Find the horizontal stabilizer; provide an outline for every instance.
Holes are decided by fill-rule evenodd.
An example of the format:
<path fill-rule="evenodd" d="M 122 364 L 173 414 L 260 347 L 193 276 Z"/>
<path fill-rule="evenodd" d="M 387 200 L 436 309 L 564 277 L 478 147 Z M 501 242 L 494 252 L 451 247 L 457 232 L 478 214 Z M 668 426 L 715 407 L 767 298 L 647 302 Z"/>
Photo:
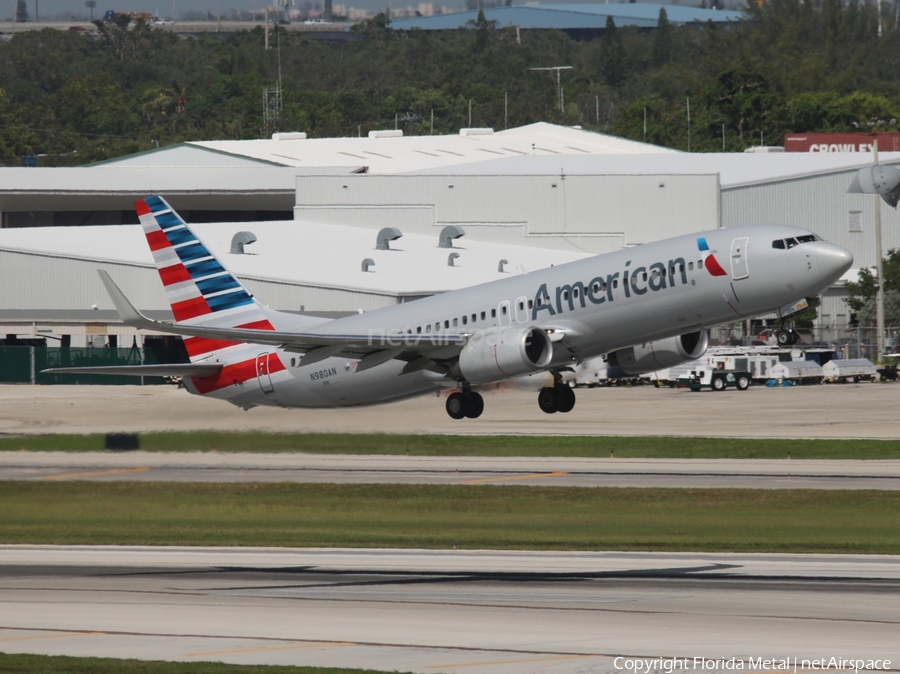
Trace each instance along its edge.
<path fill-rule="evenodd" d="M 67 367 L 44 369 L 41 373 L 56 374 L 90 374 L 113 375 L 146 376 L 176 376 L 180 377 L 199 376 L 207 376 L 215 374 L 222 369 L 223 364 L 153 364 L 151 365 L 112 366 L 78 367 Z"/>

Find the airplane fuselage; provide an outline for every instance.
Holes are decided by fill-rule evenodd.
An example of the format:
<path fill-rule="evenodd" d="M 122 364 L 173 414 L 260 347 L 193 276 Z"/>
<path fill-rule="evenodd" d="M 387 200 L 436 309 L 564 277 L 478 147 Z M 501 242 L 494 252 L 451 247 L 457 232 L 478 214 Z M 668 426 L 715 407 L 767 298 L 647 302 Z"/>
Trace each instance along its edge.
<path fill-rule="evenodd" d="M 802 229 L 778 225 L 758 225 L 715 230 L 647 244 L 460 290 L 315 325 L 321 335 L 366 334 L 428 340 L 437 335 L 474 335 L 485 331 L 537 326 L 554 334 L 552 366 L 557 367 L 633 345 L 675 336 L 772 312 L 797 299 L 815 296 L 831 285 L 850 266 L 849 254 Z M 427 368 L 408 372 L 407 362 L 393 359 L 358 372 L 359 358 L 333 357 L 301 365 L 302 353 L 247 343 L 212 355 L 209 362 L 228 359 L 229 375 L 214 382 L 195 377 L 184 381 L 189 390 L 244 406 L 325 407 L 382 403 L 457 385 L 453 379 Z"/>

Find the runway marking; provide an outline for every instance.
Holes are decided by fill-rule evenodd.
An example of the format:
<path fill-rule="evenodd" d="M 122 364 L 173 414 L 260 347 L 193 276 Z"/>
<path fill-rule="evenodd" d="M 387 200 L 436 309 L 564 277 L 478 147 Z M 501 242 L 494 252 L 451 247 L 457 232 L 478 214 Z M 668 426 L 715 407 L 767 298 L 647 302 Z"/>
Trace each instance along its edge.
<path fill-rule="evenodd" d="M 148 465 L 143 467 L 131 468 L 113 469 L 101 471 L 84 472 L 76 473 L 68 473 L 46 476 L 39 479 L 44 480 L 56 480 L 73 479 L 87 477 L 96 477 L 116 474 L 145 472 L 151 469 Z"/>
<path fill-rule="evenodd" d="M 185 657 L 197 657 L 213 655 L 269 651 L 290 650 L 324 648 L 349 646 L 356 645 L 352 642 L 323 643 L 280 646 L 222 650 L 188 653 L 182 655 Z"/>
<path fill-rule="evenodd" d="M 68 632 L 66 633 L 47 635 L 37 635 L 18 637 L 0 637 L 0 642 L 19 641 L 32 640 L 61 638 L 73 636 L 87 636 L 105 634 L 102 632 Z"/>
<path fill-rule="evenodd" d="M 461 484 L 475 484 L 493 482 L 533 479 L 551 477 L 558 477 L 567 475 L 568 471 L 555 471 L 548 473 L 542 473 L 514 476 L 492 478 L 485 478 L 465 481 Z"/>
<path fill-rule="evenodd" d="M 553 661 L 592 658 L 600 657 L 598 655 L 588 654 L 583 655 L 575 655 L 535 658 L 497 661 L 489 661 L 469 663 L 449 663 L 438 665 L 426 666 L 427 669 L 435 669 L 451 667 L 467 667 L 501 665 Z"/>

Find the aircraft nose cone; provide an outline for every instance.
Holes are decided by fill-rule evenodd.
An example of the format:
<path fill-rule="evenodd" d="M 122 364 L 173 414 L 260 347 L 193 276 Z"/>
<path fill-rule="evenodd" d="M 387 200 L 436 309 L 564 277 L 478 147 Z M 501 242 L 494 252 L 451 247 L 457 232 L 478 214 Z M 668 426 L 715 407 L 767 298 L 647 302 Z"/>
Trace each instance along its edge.
<path fill-rule="evenodd" d="M 853 257 L 851 253 L 845 249 L 832 243 L 824 242 L 819 242 L 817 248 L 817 265 L 822 276 L 828 283 L 832 283 L 840 279 L 847 270 L 849 270 L 853 262 Z"/>

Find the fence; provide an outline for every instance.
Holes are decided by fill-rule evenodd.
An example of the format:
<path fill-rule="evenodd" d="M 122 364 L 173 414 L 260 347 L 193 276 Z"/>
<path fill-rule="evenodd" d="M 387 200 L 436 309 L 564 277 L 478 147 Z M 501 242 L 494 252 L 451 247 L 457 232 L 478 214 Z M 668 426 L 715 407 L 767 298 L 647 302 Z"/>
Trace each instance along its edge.
<path fill-rule="evenodd" d="M 116 376 L 92 374 L 44 374 L 41 370 L 58 367 L 89 367 L 123 365 L 155 364 L 160 363 L 153 349 L 142 350 L 136 347 L 126 349 L 110 348 L 77 348 L 10 346 L 0 346 L 0 383 L 110 385 L 133 384 L 158 384 L 166 382 L 163 377 L 146 377 Z"/>
<path fill-rule="evenodd" d="M 837 357 L 843 359 L 865 358 L 878 363 L 877 344 L 877 330 L 873 327 L 852 327 L 836 328 L 832 326 L 822 326 L 815 328 L 797 328 L 800 339 L 797 348 L 812 347 L 833 349 Z M 748 346 L 775 345 L 775 329 L 753 330 L 748 334 L 744 324 L 733 324 L 728 326 L 722 326 L 711 331 L 711 337 L 714 343 Z M 900 353 L 900 327 L 886 327 L 885 332 L 885 353 Z"/>

